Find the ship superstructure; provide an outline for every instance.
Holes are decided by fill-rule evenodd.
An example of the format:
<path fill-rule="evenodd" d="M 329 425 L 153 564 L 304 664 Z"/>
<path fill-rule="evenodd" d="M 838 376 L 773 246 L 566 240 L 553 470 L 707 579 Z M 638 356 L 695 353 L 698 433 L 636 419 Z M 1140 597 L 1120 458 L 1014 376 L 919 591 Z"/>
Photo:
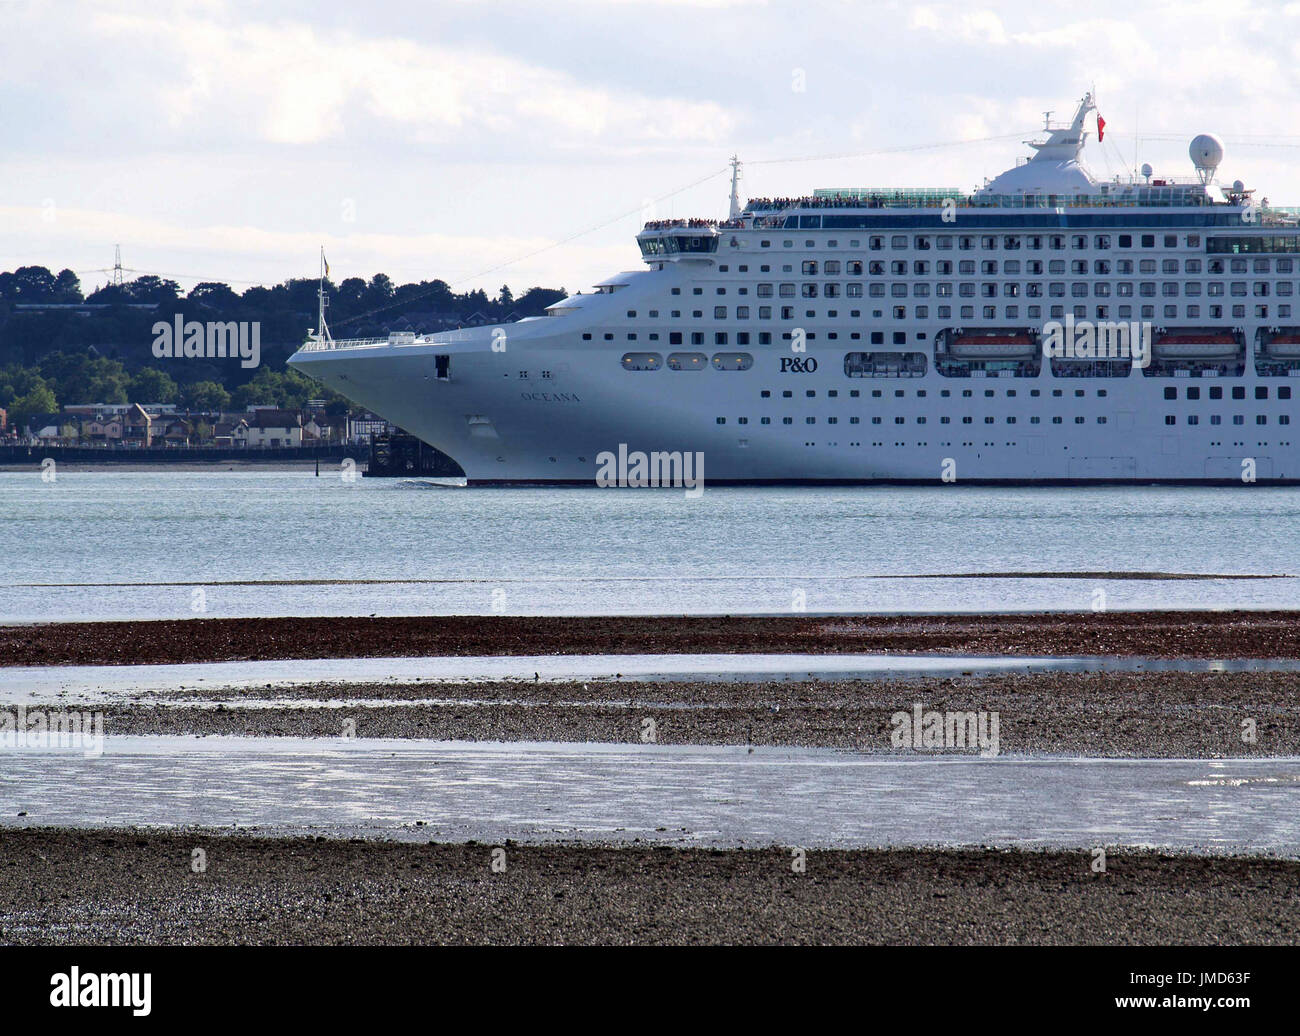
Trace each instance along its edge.
<path fill-rule="evenodd" d="M 1195 177 L 1098 180 L 1082 161 L 1093 98 L 1087 96 L 1068 125 L 1046 126 L 1032 157 L 971 192 L 945 188 L 822 189 L 807 197 L 740 201 L 734 174 L 729 218 L 651 221 L 637 236 L 645 269 L 618 274 L 549 308 L 547 315 L 500 326 L 373 340 L 334 340 L 323 327 L 289 362 L 453 457 L 472 483 L 593 483 L 599 455 L 620 449 L 703 454 L 708 483 L 1200 481 L 1300 481 L 1300 448 L 1292 437 L 1293 388 L 1300 387 L 1299 228 L 1293 215 L 1269 208 L 1239 181 L 1225 188 L 1215 178 L 1223 147 L 1207 134 L 1191 142 Z M 1046 347 L 1066 334 L 1069 349 Z"/>

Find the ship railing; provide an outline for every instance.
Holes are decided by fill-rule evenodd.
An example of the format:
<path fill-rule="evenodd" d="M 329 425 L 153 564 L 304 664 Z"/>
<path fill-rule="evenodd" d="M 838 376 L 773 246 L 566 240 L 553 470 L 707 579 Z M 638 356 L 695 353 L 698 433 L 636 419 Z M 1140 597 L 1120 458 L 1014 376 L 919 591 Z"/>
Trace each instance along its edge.
<path fill-rule="evenodd" d="M 299 350 L 304 352 L 362 348 L 366 348 L 389 345 L 389 340 L 385 338 L 330 339 L 320 338 L 309 338 L 305 343 L 301 345 Z"/>
<path fill-rule="evenodd" d="M 1216 202 L 1196 189 L 1172 186 L 1163 188 L 1145 188 L 1126 194 L 1073 195 L 1065 194 L 989 195 L 966 195 L 958 193 L 943 196 L 936 192 L 866 195 L 811 196 L 802 198 L 773 200 L 764 199 L 750 200 L 747 210 L 760 218 L 769 213 L 785 213 L 807 210 L 840 210 L 943 209 L 950 206 L 957 209 L 1116 209 L 1139 208 L 1187 208 L 1231 205 L 1233 202 Z"/>

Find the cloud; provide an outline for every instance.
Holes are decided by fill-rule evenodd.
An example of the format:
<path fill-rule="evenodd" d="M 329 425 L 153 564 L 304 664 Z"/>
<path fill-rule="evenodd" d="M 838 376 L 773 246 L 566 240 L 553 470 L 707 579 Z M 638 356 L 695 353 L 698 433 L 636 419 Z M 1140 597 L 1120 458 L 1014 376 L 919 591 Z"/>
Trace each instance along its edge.
<path fill-rule="evenodd" d="M 956 39 L 999 46 L 1007 44 L 1011 40 L 1003 26 L 1001 18 L 994 11 L 977 11 L 941 9 L 930 7 L 918 7 L 913 10 L 910 23 L 912 28 L 944 34 Z"/>
<path fill-rule="evenodd" d="M 204 280 L 224 281 L 238 288 L 250 283 L 274 283 L 313 274 L 310 258 L 323 246 L 331 261 L 333 280 L 384 272 L 399 281 L 441 278 L 463 288 L 502 284 L 583 287 L 618 269 L 636 265 L 638 260 L 634 244 L 613 245 L 572 242 L 557 244 L 548 238 L 528 236 L 361 232 L 334 234 L 311 231 L 275 231 L 258 226 L 217 224 L 195 227 L 169 221 L 95 210 L 38 206 L 0 206 L 0 224 L 8 229 L 6 253 L 0 252 L 0 268 L 9 269 L 30 263 L 85 271 L 90 285 L 111 254 L 106 245 L 97 253 L 86 248 L 85 242 L 124 242 L 124 266 L 174 279 L 187 287 Z"/>
<path fill-rule="evenodd" d="M 9 4 L 0 1 L 0 102 L 6 114 L 6 147 L 0 158 L 0 201 L 8 205 L 1 261 L 103 267 L 120 239 L 133 265 L 237 280 L 280 279 L 309 270 L 322 240 L 338 270 L 458 279 L 577 232 L 723 166 L 732 150 L 748 161 L 741 192 L 790 196 L 824 185 L 934 184 L 970 187 L 1012 165 L 1050 107 L 1061 120 L 1094 83 L 1108 124 L 1105 149 L 1089 144 L 1089 162 L 1103 176 L 1149 160 L 1161 173 L 1190 174 L 1185 142 L 1197 131 L 1215 131 L 1228 142 L 1225 178 L 1246 180 L 1278 203 L 1300 200 L 1292 100 L 1300 91 L 1300 7 L 1244 0 L 1227 19 L 1214 0 L 1097 1 L 1066 12 L 1023 0 L 970 5 L 942 0 L 862 6 L 845 0 L 393 0 L 378 14 L 343 0 L 283 0 L 272 8 L 246 0 Z M 575 287 L 638 262 L 630 218 L 485 278 L 479 286 L 544 282 Z M 712 182 L 663 204 L 665 215 L 718 215 L 725 210 L 725 186 Z M 835 161 L 774 163 L 762 159 L 894 151 Z M 58 201 L 58 223 L 40 221 L 44 198 Z M 793 69 L 806 71 L 806 91 L 792 91 Z M 355 220 L 340 219 L 340 202 L 355 201 Z M 892 149 L 936 142 L 945 147 L 913 152 Z"/>
<path fill-rule="evenodd" d="M 215 119 L 229 129 L 245 127 L 265 142 L 290 145 L 324 144 L 367 132 L 367 122 L 384 124 L 426 143 L 451 143 L 470 132 L 545 138 L 553 144 L 717 141 L 733 129 L 733 117 L 717 103 L 606 88 L 510 55 L 389 37 L 362 37 L 348 31 L 319 29 L 301 22 L 225 22 L 189 17 L 155 17 L 131 13 L 99 12 L 92 19 L 92 30 L 127 61 L 154 53 L 163 66 L 153 100 L 171 128 Z"/>

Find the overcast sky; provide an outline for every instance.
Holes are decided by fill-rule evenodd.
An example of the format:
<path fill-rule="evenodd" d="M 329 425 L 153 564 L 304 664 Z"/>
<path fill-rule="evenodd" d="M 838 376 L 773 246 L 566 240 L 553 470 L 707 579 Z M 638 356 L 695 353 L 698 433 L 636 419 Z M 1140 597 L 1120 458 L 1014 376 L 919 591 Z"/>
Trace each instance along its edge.
<path fill-rule="evenodd" d="M 1243 179 L 1276 204 L 1300 204 L 1300 4 L 1002 2 L 997 5 L 721 0 L 566 0 L 483 2 L 70 3 L 0 0 L 0 270 L 31 263 L 85 271 L 108 266 L 120 241 L 125 265 L 182 281 L 224 280 L 237 287 L 314 274 L 323 243 L 334 279 L 383 271 L 400 281 L 440 277 L 459 287 L 585 287 L 608 274 L 640 266 L 633 236 L 645 216 L 725 215 L 727 159 L 734 150 L 747 162 L 742 194 L 791 196 L 826 186 L 974 186 L 1014 163 L 1047 108 L 1065 119 L 1093 85 L 1107 125 L 1105 145 L 1090 141 L 1087 160 L 1100 175 L 1122 173 L 1138 158 L 1173 176 L 1191 174 L 1186 145 L 1195 132 L 1216 132 L 1228 145 L 1220 179 Z M 104 282 L 103 273 L 83 272 L 87 289 Z M 854 156 L 814 161 L 772 161 L 826 155 Z"/>

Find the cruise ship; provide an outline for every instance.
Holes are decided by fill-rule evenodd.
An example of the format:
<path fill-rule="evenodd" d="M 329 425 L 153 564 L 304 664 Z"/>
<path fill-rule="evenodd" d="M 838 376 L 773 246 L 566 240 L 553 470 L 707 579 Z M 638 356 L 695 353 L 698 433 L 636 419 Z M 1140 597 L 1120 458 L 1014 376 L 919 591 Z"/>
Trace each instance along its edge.
<path fill-rule="evenodd" d="M 729 217 L 647 222 L 636 238 L 645 268 L 613 276 L 517 323 L 430 334 L 395 333 L 381 340 L 335 340 L 322 320 L 289 363 L 452 457 L 470 484 L 593 484 L 603 461 L 619 451 L 698 457 L 707 484 L 993 483 L 998 484 L 1141 482 L 1272 484 L 1300 481 L 1300 446 L 1292 438 L 1293 389 L 1300 386 L 1300 312 L 1295 311 L 1300 235 L 1294 213 L 1271 207 L 1240 181 L 1224 186 L 1216 177 L 1224 146 L 1208 133 L 1191 141 L 1191 176 L 1158 178 L 1150 170 L 1106 181 L 1090 172 L 1082 156 L 1092 125 L 1105 132 L 1090 94 L 1067 125 L 1047 121 L 1029 156 L 974 191 L 944 188 L 821 189 L 806 197 L 741 201 L 734 160 Z"/>

